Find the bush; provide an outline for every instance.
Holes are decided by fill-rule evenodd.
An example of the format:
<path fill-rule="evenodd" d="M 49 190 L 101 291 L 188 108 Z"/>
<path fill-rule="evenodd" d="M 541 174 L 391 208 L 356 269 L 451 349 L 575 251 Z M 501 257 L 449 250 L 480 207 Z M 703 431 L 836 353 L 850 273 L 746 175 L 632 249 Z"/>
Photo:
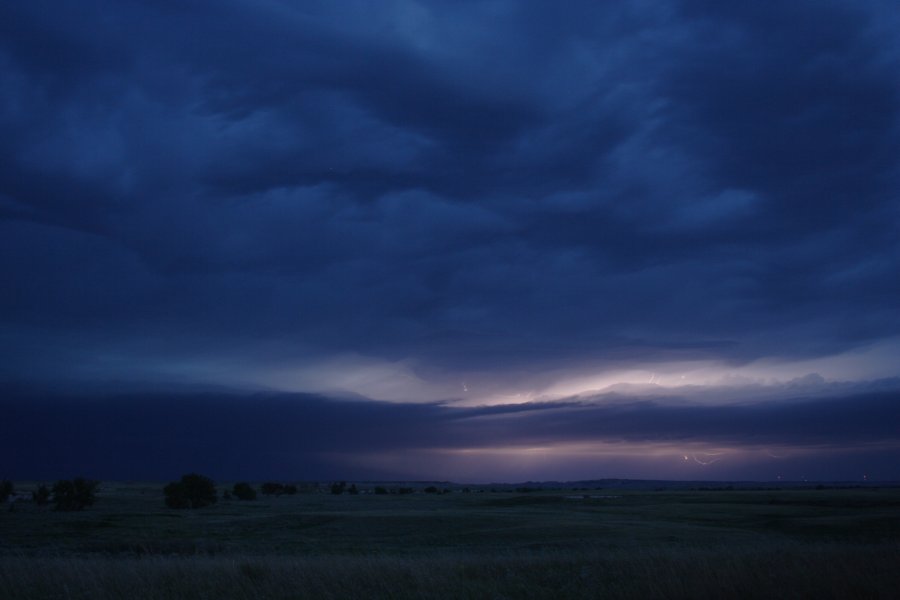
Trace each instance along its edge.
<path fill-rule="evenodd" d="M 261 485 L 261 492 L 265 495 L 277 495 L 279 496 L 284 494 L 293 495 L 297 493 L 298 489 L 296 485 L 290 484 L 287 485 L 273 482 L 267 482 Z"/>
<path fill-rule="evenodd" d="M 164 490 L 166 506 L 179 509 L 188 508 L 200 508 L 214 504 L 217 500 L 217 495 L 214 483 L 211 479 L 195 473 L 182 475 L 181 481 L 172 482 L 165 486 Z"/>
<path fill-rule="evenodd" d="M 246 482 L 235 483 L 233 487 L 233 495 L 240 500 L 255 500 L 257 496 L 256 491 Z"/>
<path fill-rule="evenodd" d="M 41 484 L 36 490 L 32 491 L 32 499 L 35 504 L 39 506 L 43 506 L 49 503 L 50 496 L 50 492 L 49 488 L 45 485 Z"/>
<path fill-rule="evenodd" d="M 272 482 L 267 482 L 261 485 L 261 492 L 265 495 L 280 495 L 285 493 L 285 487 L 283 484 Z"/>
<path fill-rule="evenodd" d="M 81 510 L 94 504 L 95 500 L 95 492 L 100 482 L 79 477 L 72 480 L 61 480 L 56 483 L 52 490 L 53 500 L 56 510 L 65 511 L 72 511 Z"/>
<path fill-rule="evenodd" d="M 14 487 L 11 481 L 7 480 L 2 480 L 4 481 L 0 481 L 0 503 L 6 502 L 8 498 L 12 495 L 14 491 Z"/>

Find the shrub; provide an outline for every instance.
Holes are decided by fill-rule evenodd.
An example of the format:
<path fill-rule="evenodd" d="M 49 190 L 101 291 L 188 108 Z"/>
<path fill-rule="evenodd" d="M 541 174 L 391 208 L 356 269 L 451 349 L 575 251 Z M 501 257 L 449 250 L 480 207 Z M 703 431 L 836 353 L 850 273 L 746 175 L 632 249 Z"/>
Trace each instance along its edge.
<path fill-rule="evenodd" d="M 282 494 L 292 495 L 296 494 L 298 490 L 297 486 L 292 484 L 284 484 L 272 482 L 267 482 L 261 485 L 261 492 L 265 495 L 284 495 Z"/>
<path fill-rule="evenodd" d="M 7 480 L 2 480 L 4 481 L 0 481 L 0 503 L 6 502 L 8 498 L 12 495 L 14 491 L 14 487 L 11 481 Z"/>
<path fill-rule="evenodd" d="M 257 496 L 256 492 L 247 482 L 238 482 L 233 487 L 233 495 L 240 500 L 255 500 Z"/>
<path fill-rule="evenodd" d="M 79 477 L 72 480 L 61 480 L 56 483 L 52 490 L 53 500 L 55 504 L 55 509 L 62 511 L 72 511 L 81 510 L 94 504 L 95 500 L 95 492 L 100 482 Z"/>
<path fill-rule="evenodd" d="M 214 483 L 210 478 L 194 473 L 182 475 L 181 481 L 172 482 L 165 486 L 164 491 L 166 505 L 172 508 L 200 508 L 214 504 L 217 500 L 217 495 Z"/>
<path fill-rule="evenodd" d="M 285 487 L 283 484 L 272 482 L 267 482 L 261 485 L 261 492 L 265 495 L 280 495 L 285 493 Z"/>
<path fill-rule="evenodd" d="M 50 492 L 49 488 L 45 485 L 41 484 L 36 490 L 32 491 L 32 499 L 35 504 L 39 506 L 43 506 L 49 503 L 50 496 Z"/>

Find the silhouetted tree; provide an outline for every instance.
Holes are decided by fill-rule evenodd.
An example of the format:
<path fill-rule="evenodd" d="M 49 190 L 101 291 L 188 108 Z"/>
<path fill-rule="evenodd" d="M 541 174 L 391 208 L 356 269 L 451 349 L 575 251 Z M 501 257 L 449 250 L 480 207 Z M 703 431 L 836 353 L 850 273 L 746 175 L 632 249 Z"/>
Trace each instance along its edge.
<path fill-rule="evenodd" d="M 0 481 L 0 503 L 6 502 L 8 498 L 12 495 L 14 491 L 14 487 L 12 482 L 8 480 Z"/>
<path fill-rule="evenodd" d="M 36 490 L 32 491 L 32 499 L 35 504 L 39 506 L 43 506 L 49 503 L 50 496 L 50 492 L 49 488 L 45 484 L 41 484 Z"/>
<path fill-rule="evenodd" d="M 214 483 L 210 478 L 194 473 L 182 475 L 181 481 L 172 482 L 165 486 L 164 490 L 166 505 L 172 508 L 200 508 L 214 504 L 217 500 L 217 495 Z"/>
<path fill-rule="evenodd" d="M 265 495 L 280 495 L 285 493 L 285 487 L 283 484 L 272 482 L 267 482 L 261 485 L 261 492 Z"/>
<path fill-rule="evenodd" d="M 376 486 L 374 489 L 374 493 L 377 495 L 383 495 L 388 494 L 388 490 L 385 487 L 381 486 Z"/>
<path fill-rule="evenodd" d="M 335 495 L 341 495 L 345 490 L 346 486 L 346 482 L 341 482 L 337 483 L 331 483 L 331 493 Z"/>
<path fill-rule="evenodd" d="M 267 482 L 261 485 L 260 490 L 264 495 L 292 495 L 298 492 L 297 486 L 293 484 L 284 484 L 272 482 Z"/>
<path fill-rule="evenodd" d="M 238 482 L 233 487 L 233 495 L 240 500 L 255 500 L 257 496 L 256 492 L 247 482 Z"/>
<path fill-rule="evenodd" d="M 53 500 L 56 510 L 65 511 L 70 511 L 81 510 L 94 504 L 95 500 L 95 492 L 100 482 L 79 477 L 72 480 L 61 480 L 56 483 L 52 490 Z"/>
<path fill-rule="evenodd" d="M 351 486 L 347 490 L 349 494 L 353 495 L 357 495 L 359 494 L 359 490 L 355 484 L 351 484 Z"/>
<path fill-rule="evenodd" d="M 439 492 L 438 488 L 434 486 L 429 486 L 425 488 L 424 487 L 424 492 L 427 493 L 431 494 L 435 494 Z"/>

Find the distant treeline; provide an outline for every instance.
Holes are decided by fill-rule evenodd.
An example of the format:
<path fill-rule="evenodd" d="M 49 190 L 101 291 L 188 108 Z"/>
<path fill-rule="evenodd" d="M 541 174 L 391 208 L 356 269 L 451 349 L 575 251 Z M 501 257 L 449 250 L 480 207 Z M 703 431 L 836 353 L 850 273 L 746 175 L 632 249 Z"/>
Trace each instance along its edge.
<path fill-rule="evenodd" d="M 355 483 L 348 484 L 344 481 L 321 485 L 317 483 L 295 484 L 268 481 L 261 484 L 257 488 L 247 482 L 238 482 L 221 490 L 221 500 L 254 501 L 259 494 L 270 497 L 291 496 L 300 493 L 329 493 L 333 495 L 349 494 L 404 495 L 420 492 L 430 494 L 444 494 L 452 492 L 449 488 L 430 485 L 420 489 L 405 485 L 360 487 Z M 8 504 L 10 511 L 14 511 L 18 502 L 31 502 L 38 506 L 53 504 L 56 510 L 69 511 L 82 510 L 95 504 L 100 482 L 80 477 L 70 480 L 60 480 L 51 487 L 42 483 L 29 492 L 16 491 L 14 483 L 8 480 L 0 481 L 0 503 Z M 189 473 L 163 487 L 162 493 L 166 506 L 177 509 L 193 509 L 206 507 L 217 503 L 220 498 L 219 490 L 212 479 L 197 473 Z M 472 491 L 467 487 L 457 491 L 468 493 Z"/>
<path fill-rule="evenodd" d="M 70 480 L 60 480 L 50 488 L 45 484 L 41 484 L 29 493 L 16 492 L 13 482 L 6 480 L 0 482 L 0 503 L 7 503 L 10 511 L 14 511 L 17 503 L 23 501 L 30 501 L 39 506 L 44 506 L 52 503 L 56 510 L 69 511 L 81 510 L 94 504 L 99 482 L 81 477 Z"/>
<path fill-rule="evenodd" d="M 455 484 L 429 485 L 418 488 L 403 484 L 358 484 L 341 481 L 328 484 L 265 482 L 256 487 L 247 482 L 238 482 L 220 491 L 222 500 L 254 501 L 259 494 L 270 497 L 291 496 L 300 493 L 321 493 L 357 495 L 362 494 L 388 495 L 468 493 L 513 493 L 523 494 L 552 491 L 597 491 L 607 489 L 643 489 L 649 491 L 701 491 L 705 492 L 807 490 L 824 490 L 888 488 L 900 487 L 900 483 L 826 483 L 788 482 L 768 485 L 743 482 L 696 485 L 688 485 L 689 482 L 670 482 L 623 480 L 578 481 L 568 485 L 556 482 L 538 483 L 530 482 L 526 485 L 496 484 L 463 487 Z M 59 480 L 54 485 L 40 484 L 27 492 L 17 491 L 10 480 L 0 481 L 0 504 L 6 503 L 13 512 L 18 502 L 30 502 L 38 506 L 54 505 L 55 510 L 66 511 L 82 510 L 95 504 L 100 481 L 77 477 L 71 480 Z M 165 503 L 169 508 L 202 508 L 216 503 L 220 498 L 219 491 L 211 478 L 195 473 L 189 473 L 163 487 L 162 491 Z M 610 485 L 590 485 L 602 482 Z"/>

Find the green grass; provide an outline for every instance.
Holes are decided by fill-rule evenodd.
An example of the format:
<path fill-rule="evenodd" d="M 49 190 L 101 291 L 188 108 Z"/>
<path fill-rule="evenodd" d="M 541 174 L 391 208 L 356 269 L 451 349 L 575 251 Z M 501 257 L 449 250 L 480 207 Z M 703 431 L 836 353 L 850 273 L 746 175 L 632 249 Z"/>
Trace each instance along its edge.
<path fill-rule="evenodd" d="M 0 598 L 332 598 L 354 596 L 385 598 L 594 598 L 698 597 L 795 598 L 893 597 L 900 584 L 900 489 L 750 491 L 603 491 L 616 498 L 569 499 L 566 492 L 417 494 L 401 496 L 302 494 L 244 502 L 233 500 L 193 512 L 165 509 L 160 485 L 103 484 L 96 506 L 81 512 L 63 513 L 24 504 L 0 516 Z"/>

